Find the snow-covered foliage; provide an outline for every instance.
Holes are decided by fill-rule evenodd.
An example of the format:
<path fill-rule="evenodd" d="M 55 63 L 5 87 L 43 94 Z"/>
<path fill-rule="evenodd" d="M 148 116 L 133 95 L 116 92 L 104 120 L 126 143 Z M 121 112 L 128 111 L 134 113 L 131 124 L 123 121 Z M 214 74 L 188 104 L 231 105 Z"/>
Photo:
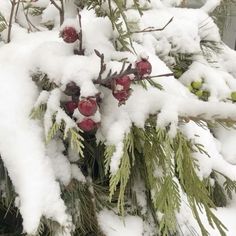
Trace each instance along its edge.
<path fill-rule="evenodd" d="M 0 0 L 0 150 L 1 158 L 12 182 L 18 200 L 16 204 L 23 219 L 23 230 L 29 234 L 40 234 L 42 222 L 50 220 L 57 222 L 60 226 L 47 226 L 57 235 L 76 235 L 77 224 L 84 224 L 77 220 L 87 207 L 97 211 L 97 219 L 94 224 L 107 236 L 119 235 L 157 235 L 159 222 L 163 235 L 176 230 L 180 235 L 207 234 L 204 228 L 212 235 L 224 235 L 222 226 L 218 219 L 208 223 L 209 217 L 208 207 L 214 207 L 210 201 L 204 206 L 205 198 L 196 202 L 199 207 L 194 213 L 191 199 L 196 199 L 185 188 L 185 181 L 181 175 L 181 162 L 176 155 L 183 150 L 192 154 L 192 160 L 197 179 L 210 189 L 209 194 L 211 198 L 216 186 L 220 186 L 221 194 L 225 196 L 236 189 L 236 154 L 235 150 L 236 134 L 234 127 L 236 119 L 236 53 L 222 42 L 216 25 L 208 14 L 221 2 L 210 0 L 200 9 L 177 8 L 182 2 L 178 0 L 125 1 L 124 5 L 117 1 L 102 1 L 101 6 L 98 1 L 60 1 L 48 0 L 28 1 Z M 147 170 L 147 178 L 150 183 L 145 182 L 141 172 L 128 182 L 129 176 L 136 163 L 149 155 L 142 131 L 148 134 L 148 129 L 159 137 L 147 143 L 152 147 L 154 140 L 165 141 L 162 154 L 170 159 L 167 170 L 158 161 Z M 154 205 L 162 188 L 155 190 L 155 183 L 151 183 L 150 178 L 162 181 L 166 175 L 164 172 L 168 173 L 170 183 L 176 191 L 178 200 L 173 211 L 176 221 L 173 225 L 169 225 L 164 206 L 154 206 L 156 212 L 151 212 L 149 204 Z M 236 206 L 234 196 L 227 200 L 227 207 L 211 211 L 220 219 L 228 230 L 227 235 L 235 235 L 236 229 L 231 218 Z M 110 187 L 110 198 L 115 197 L 114 202 L 118 202 L 118 211 L 123 214 L 125 220 L 120 219 L 114 205 L 101 205 L 105 200 L 98 194 L 99 190 L 109 197 L 104 187 Z M 123 199 L 122 189 L 131 184 L 139 211 L 132 210 L 131 198 Z M 69 194 L 75 186 L 92 198 L 90 205 L 82 204 L 78 193 Z M 152 69 L 142 76 L 137 64 L 140 62 L 150 62 Z M 116 79 L 126 75 L 131 85 L 122 85 Z M 2 199 L 6 198 L 6 187 L 3 177 L 0 192 Z M 106 185 L 109 180 L 96 173 L 100 171 L 110 178 L 110 184 Z M 88 102 L 91 110 L 83 111 Z M 153 132 L 150 127 L 153 122 L 156 128 Z M 129 206 L 124 212 L 124 203 Z M 139 137 L 141 142 L 135 147 Z M 92 113 L 85 116 L 83 112 Z M 157 130 L 165 130 L 163 134 Z M 96 197 L 100 203 L 98 208 Z M 100 176 L 95 181 L 95 175 Z M 150 193 L 146 195 L 147 187 Z M 179 140 L 179 147 L 175 145 Z"/>

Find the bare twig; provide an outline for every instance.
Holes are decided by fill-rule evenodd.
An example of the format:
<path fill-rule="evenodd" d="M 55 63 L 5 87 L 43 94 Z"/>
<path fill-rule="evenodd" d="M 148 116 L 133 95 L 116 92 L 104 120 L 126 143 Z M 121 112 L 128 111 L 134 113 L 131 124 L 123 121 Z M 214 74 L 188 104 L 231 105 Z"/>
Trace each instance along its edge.
<path fill-rule="evenodd" d="M 19 8 L 19 6 L 21 2 L 21 0 L 18 0 L 16 9 L 15 14 L 15 22 L 17 22 L 17 15 Z"/>
<path fill-rule="evenodd" d="M 59 11 L 61 11 L 61 7 L 53 0 L 50 0 L 51 4 L 55 6 L 58 10 Z"/>
<path fill-rule="evenodd" d="M 166 73 L 168 74 L 164 74 L 151 76 L 148 77 L 149 79 L 161 77 L 174 76 L 174 74 L 172 73 Z"/>
<path fill-rule="evenodd" d="M 94 50 L 96 54 L 100 59 L 100 69 L 98 77 L 96 81 L 97 81 L 97 83 L 103 82 L 102 81 L 102 75 L 103 73 L 106 69 L 106 64 L 104 62 L 104 54 L 101 54 L 99 51 L 95 50 Z"/>
<path fill-rule="evenodd" d="M 149 27 L 139 31 L 134 31 L 130 33 L 142 33 L 151 32 L 162 31 L 163 30 L 173 21 L 174 17 L 173 17 L 165 24 L 167 25 L 165 25 L 161 28 L 159 28 Z"/>
<path fill-rule="evenodd" d="M 60 0 L 61 4 L 60 18 L 60 24 L 62 25 L 64 21 L 64 10 L 65 12 L 64 5 L 64 0 Z"/>
<path fill-rule="evenodd" d="M 10 42 L 11 38 L 11 34 L 12 24 L 14 13 L 16 2 L 16 0 L 12 0 L 11 4 L 12 4 L 10 15 L 9 23 L 8 27 L 7 42 L 8 43 Z"/>
<path fill-rule="evenodd" d="M 82 52 L 83 52 L 83 47 L 82 43 L 83 44 L 82 40 L 83 40 L 82 25 L 81 17 L 78 7 L 77 10 L 79 21 L 80 28 L 79 37 L 80 42 L 79 43 L 79 51 Z"/>
<path fill-rule="evenodd" d="M 61 4 L 61 8 L 54 0 L 50 0 L 51 4 L 55 6 L 58 10 L 60 15 L 60 25 L 62 25 L 64 21 L 64 4 L 63 0 L 60 0 Z"/>

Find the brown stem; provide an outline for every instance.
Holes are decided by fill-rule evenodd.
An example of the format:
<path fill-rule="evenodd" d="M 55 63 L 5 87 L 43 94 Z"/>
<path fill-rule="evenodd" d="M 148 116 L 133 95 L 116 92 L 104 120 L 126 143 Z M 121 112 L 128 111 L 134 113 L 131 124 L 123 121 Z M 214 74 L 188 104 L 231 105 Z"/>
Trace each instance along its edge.
<path fill-rule="evenodd" d="M 172 73 L 166 73 L 168 74 L 163 74 L 159 75 L 149 76 L 148 79 L 156 78 L 161 77 L 174 76 L 174 74 Z"/>
<path fill-rule="evenodd" d="M 60 0 L 61 4 L 60 18 L 60 25 L 62 25 L 64 21 L 64 10 L 65 12 L 64 5 L 64 0 Z"/>
<path fill-rule="evenodd" d="M 61 8 L 54 0 L 50 0 L 51 4 L 55 6 L 58 10 L 60 15 L 60 25 L 62 25 L 64 21 L 64 4 L 63 0 L 60 0 L 61 4 Z"/>
<path fill-rule="evenodd" d="M 19 8 L 19 6 L 21 2 L 21 0 L 18 0 L 15 13 L 15 22 L 17 22 L 17 15 Z"/>
<path fill-rule="evenodd" d="M 12 0 L 11 4 L 12 2 L 12 5 L 10 15 L 9 23 L 8 28 L 7 43 L 9 43 L 11 39 L 11 34 L 12 24 L 14 12 L 15 7 L 16 3 L 16 0 Z"/>
<path fill-rule="evenodd" d="M 83 41 L 82 25 L 81 16 L 78 8 L 77 7 L 77 11 L 79 19 L 80 30 L 79 35 L 79 41 L 80 39 L 79 46 L 79 50 L 82 54 L 83 50 L 83 47 L 82 42 L 83 44 L 82 39 Z"/>
<path fill-rule="evenodd" d="M 139 31 L 134 31 L 130 33 L 141 33 L 152 32 L 161 31 L 165 29 L 173 20 L 174 17 L 173 17 L 165 24 L 167 25 L 165 25 L 161 28 L 155 29 L 157 28 L 149 27 Z"/>

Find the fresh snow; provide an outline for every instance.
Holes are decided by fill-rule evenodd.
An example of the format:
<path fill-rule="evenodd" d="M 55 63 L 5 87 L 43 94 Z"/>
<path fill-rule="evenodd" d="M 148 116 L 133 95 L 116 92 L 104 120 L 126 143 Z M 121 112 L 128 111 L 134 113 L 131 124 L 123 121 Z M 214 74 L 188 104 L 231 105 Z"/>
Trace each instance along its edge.
<path fill-rule="evenodd" d="M 215 67 L 201 56 L 200 40 L 207 40 L 220 43 L 220 36 L 217 27 L 207 13 L 216 7 L 219 1 L 210 0 L 200 9 L 167 8 L 166 6 L 175 6 L 181 4 L 179 0 L 151 1 L 140 1 L 141 5 L 152 6 L 152 10 L 145 11 L 142 17 L 131 9 L 127 11 L 127 19 L 137 23 L 140 31 L 148 27 L 161 28 L 173 17 L 173 21 L 162 31 L 133 35 L 133 45 L 137 55 L 127 52 L 116 52 L 111 40 L 115 37 L 117 32 L 113 32 L 111 22 L 106 18 L 97 18 L 92 10 L 82 10 L 83 45 L 85 49 L 85 56 L 73 55 L 73 47 L 78 44 L 66 45 L 59 36 L 59 19 L 57 9 L 47 0 L 38 0 L 34 5 L 47 7 L 42 16 L 41 23 L 53 21 L 57 27 L 50 31 L 43 27 L 41 32 L 28 33 L 17 24 L 13 24 L 11 44 L 0 44 L 0 153 L 18 195 L 18 204 L 23 220 L 24 231 L 30 234 L 36 232 L 41 217 L 45 216 L 72 230 L 71 216 L 66 213 L 66 207 L 60 196 L 60 184 L 67 185 L 73 177 L 82 182 L 86 181 L 80 169 L 70 162 L 77 161 L 79 157 L 69 149 L 69 160 L 64 156 L 62 144 L 58 139 L 45 146 L 44 138 L 52 123 L 51 116 L 58 110 L 56 118 L 59 123 L 61 119 L 67 120 L 67 129 L 76 125 L 68 118 L 60 107 L 61 93 L 67 83 L 73 81 L 80 87 L 82 96 L 93 96 L 100 91 L 104 97 L 101 109 L 101 115 L 97 112 L 94 117 L 97 122 L 101 122 L 101 126 L 97 133 L 97 138 L 109 145 L 116 145 L 116 150 L 111 160 L 110 169 L 112 174 L 116 173 L 123 151 L 123 140 L 133 123 L 142 128 L 149 115 L 159 112 L 157 123 L 160 128 L 170 124 L 170 135 L 174 136 L 178 126 L 179 117 L 201 117 L 205 119 L 211 119 L 215 117 L 225 119 L 236 119 L 236 106 L 228 100 L 231 92 L 236 90 L 235 78 L 236 74 L 236 53 L 221 43 L 221 55 L 216 57 L 220 67 Z M 138 56 L 145 52 L 153 67 L 152 76 L 169 73 L 168 64 L 176 63 L 168 54 L 173 53 L 195 53 L 194 61 L 189 70 L 178 80 L 172 77 L 161 77 L 154 80 L 163 86 L 163 91 L 150 87 L 146 90 L 136 85 L 132 85 L 133 93 L 124 106 L 119 106 L 109 90 L 94 85 L 92 81 L 97 78 L 100 68 L 100 61 L 94 52 L 94 48 L 104 54 L 107 70 L 120 71 L 122 64 L 119 60 L 123 58 L 134 64 Z M 194 157 L 199 161 L 200 168 L 198 174 L 200 178 L 208 177 L 213 169 L 236 181 L 236 157 L 235 146 L 236 134 L 234 130 L 227 130 L 219 126 L 213 130 L 214 134 L 192 122 L 181 125 L 181 130 L 196 143 L 203 144 L 210 157 L 200 153 L 194 153 Z M 110 211 L 102 210 L 98 216 L 100 225 L 108 236 L 142 236 L 148 228 L 138 216 L 125 216 L 124 221 Z M 59 88 L 39 94 L 36 86 L 29 75 L 39 70 L 45 72 Z M 198 227 L 187 205 L 183 205 L 177 216 L 181 230 L 187 235 L 190 230 L 200 232 Z M 229 230 L 227 236 L 235 235 L 236 229 L 233 220 L 236 209 L 235 199 L 230 206 L 216 210 L 216 214 L 225 224 Z M 208 89 L 211 93 L 208 103 L 200 101 L 186 89 L 192 82 L 204 79 L 204 89 Z M 47 103 L 48 109 L 43 123 L 29 119 L 29 115 L 33 107 L 37 107 L 40 103 Z M 79 23 L 69 2 L 65 14 L 70 19 L 65 21 L 64 25 L 74 25 Z M 0 10 L 7 19 L 11 10 L 7 0 L 0 0 Z M 138 195 L 138 202 L 145 207 L 145 201 L 142 190 L 142 184 L 138 183 L 135 190 Z M 211 236 L 217 236 L 218 232 L 208 227 Z M 74 116 L 79 120 L 83 118 L 75 111 Z M 3 31 L 1 37 L 6 40 L 7 31 Z M 203 214 L 203 221 L 208 223 Z M 144 235 L 153 235 L 149 232 Z M 188 224 L 194 229 L 189 229 Z"/>

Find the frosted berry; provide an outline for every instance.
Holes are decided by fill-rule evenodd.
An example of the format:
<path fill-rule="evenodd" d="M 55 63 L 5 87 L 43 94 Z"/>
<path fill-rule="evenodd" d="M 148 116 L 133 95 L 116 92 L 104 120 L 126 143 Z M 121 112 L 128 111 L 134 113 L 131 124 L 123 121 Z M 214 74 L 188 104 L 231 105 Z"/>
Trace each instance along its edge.
<path fill-rule="evenodd" d="M 64 28 L 63 29 L 60 34 L 61 34 L 61 36 L 66 43 L 73 43 L 80 38 L 79 37 L 79 36 L 75 28 L 70 26 Z"/>
<path fill-rule="evenodd" d="M 77 102 L 69 101 L 65 103 L 65 107 L 67 112 L 72 115 L 74 112 L 74 111 L 77 107 Z"/>
<path fill-rule="evenodd" d="M 78 123 L 79 128 L 86 132 L 88 132 L 92 131 L 97 128 L 98 124 L 96 122 L 89 118 L 87 118 Z"/>
<path fill-rule="evenodd" d="M 152 66 L 148 60 L 144 59 L 143 59 L 140 61 L 136 62 L 136 64 L 137 74 L 141 77 L 145 75 L 150 75 L 152 71 Z"/>
<path fill-rule="evenodd" d="M 64 92 L 64 93 L 69 96 L 76 96 L 74 95 L 79 96 L 80 94 L 80 89 L 76 84 L 76 83 L 72 81 L 73 82 L 69 82 L 66 86 L 66 88 Z"/>
<path fill-rule="evenodd" d="M 97 109 L 97 103 L 95 98 L 85 98 L 81 100 L 80 100 L 78 104 L 78 108 L 81 114 L 85 116 L 92 116 L 96 113 Z"/>
<path fill-rule="evenodd" d="M 113 89 L 118 90 L 127 90 L 129 89 L 131 84 L 131 80 L 129 76 L 128 75 L 124 75 L 124 76 L 116 78 L 114 78 L 114 86 L 115 88 Z"/>
<path fill-rule="evenodd" d="M 131 94 L 131 90 L 117 90 L 113 91 L 113 96 L 118 100 L 120 105 L 125 103 L 125 102 L 129 97 Z"/>

